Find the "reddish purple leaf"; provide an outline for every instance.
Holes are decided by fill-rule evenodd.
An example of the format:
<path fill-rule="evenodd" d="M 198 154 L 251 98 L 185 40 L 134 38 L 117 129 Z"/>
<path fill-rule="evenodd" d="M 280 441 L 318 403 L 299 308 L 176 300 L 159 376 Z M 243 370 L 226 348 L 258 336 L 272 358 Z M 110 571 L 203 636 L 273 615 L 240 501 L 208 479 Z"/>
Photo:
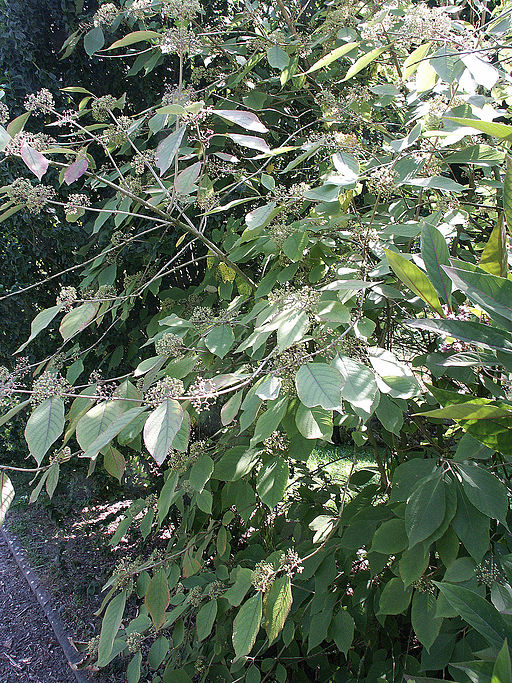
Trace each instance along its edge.
<path fill-rule="evenodd" d="M 87 171 L 88 167 L 88 162 L 87 158 L 81 158 L 71 164 L 66 170 L 64 176 L 64 180 L 67 185 L 71 184 L 77 180 Z"/>
<path fill-rule="evenodd" d="M 27 143 L 23 143 L 21 150 L 21 157 L 27 166 L 37 177 L 40 181 L 48 169 L 49 161 L 40 152 L 30 147 Z"/>

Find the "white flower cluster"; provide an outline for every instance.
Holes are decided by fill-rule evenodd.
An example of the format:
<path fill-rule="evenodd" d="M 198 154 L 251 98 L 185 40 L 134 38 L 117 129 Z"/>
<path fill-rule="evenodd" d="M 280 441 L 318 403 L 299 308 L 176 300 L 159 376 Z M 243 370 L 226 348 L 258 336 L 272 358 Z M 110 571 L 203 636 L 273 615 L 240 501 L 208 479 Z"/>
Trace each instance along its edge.
<path fill-rule="evenodd" d="M 24 102 L 24 106 L 27 111 L 30 111 L 37 115 L 42 113 L 46 113 L 54 109 L 55 105 L 54 99 L 52 94 L 48 89 L 44 88 L 37 93 L 27 95 Z"/>

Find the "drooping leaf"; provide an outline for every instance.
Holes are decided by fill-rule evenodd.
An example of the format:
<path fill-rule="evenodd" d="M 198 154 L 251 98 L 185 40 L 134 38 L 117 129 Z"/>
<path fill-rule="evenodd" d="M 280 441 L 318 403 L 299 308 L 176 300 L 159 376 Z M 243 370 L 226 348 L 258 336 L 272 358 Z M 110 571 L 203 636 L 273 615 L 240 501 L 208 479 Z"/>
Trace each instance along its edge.
<path fill-rule="evenodd" d="M 342 395 L 342 377 L 340 373 L 336 368 L 324 363 L 308 363 L 300 367 L 296 375 L 295 382 L 298 395 L 302 403 L 307 407 L 311 408 L 319 406 L 327 410 L 335 409 L 341 407 Z"/>
<path fill-rule="evenodd" d="M 51 446 L 59 437 L 63 433 L 64 427 L 64 403 L 62 399 L 58 397 L 50 397 L 37 406 L 27 422 L 25 429 L 25 437 L 31 454 L 39 465 Z"/>
<path fill-rule="evenodd" d="M 251 651 L 256 639 L 260 626 L 262 615 L 262 595 L 259 591 L 257 594 L 247 600 L 239 610 L 234 620 L 233 627 L 233 634 L 232 638 L 236 656 L 241 657 L 248 655 Z"/>
<path fill-rule="evenodd" d="M 335 49 L 330 52 L 313 64 L 305 73 L 307 74 L 312 73 L 324 67 L 328 66 L 332 63 L 350 52 L 360 44 L 356 42 L 350 42 Z"/>
<path fill-rule="evenodd" d="M 341 390 L 342 398 L 357 407 L 369 413 L 376 396 L 378 390 L 374 375 L 369 368 L 362 363 L 348 356 L 338 355 L 334 362 L 336 368 L 340 373 L 343 379 L 343 384 Z"/>
<path fill-rule="evenodd" d="M 440 582 L 435 582 L 442 594 L 462 618 L 488 641 L 490 645 L 501 648 L 507 631 L 506 625 L 503 618 L 495 607 L 482 596 L 463 586 Z"/>
<path fill-rule="evenodd" d="M 488 273 L 445 267 L 444 269 L 456 286 L 478 305 L 482 307 L 496 322 L 512 331 L 511 315 L 512 311 L 512 282 L 504 277 L 498 277 Z"/>
<path fill-rule="evenodd" d="M 160 176 L 163 176 L 165 172 L 169 169 L 180 147 L 186 128 L 184 125 L 159 143 L 156 152 L 156 165 L 160 172 Z"/>
<path fill-rule="evenodd" d="M 93 28 L 86 33 L 84 37 L 84 48 L 89 57 L 90 57 L 98 51 L 102 49 L 105 43 L 105 39 L 103 31 L 100 25 Z"/>
<path fill-rule="evenodd" d="M 256 132 L 264 133 L 268 132 L 268 128 L 264 125 L 256 115 L 249 111 L 229 110 L 219 110 L 215 109 L 211 112 L 217 115 L 224 119 L 236 124 L 244 129 Z"/>
<path fill-rule="evenodd" d="M 64 179 L 65 183 L 69 186 L 81 177 L 87 170 L 89 165 L 88 160 L 86 156 L 75 161 L 69 165 L 65 171 L 64 175 Z"/>
<path fill-rule="evenodd" d="M 59 329 L 64 341 L 66 341 L 86 328 L 95 317 L 98 310 L 98 303 L 94 302 L 87 302 L 73 309 L 66 314 L 62 320 Z"/>
<path fill-rule="evenodd" d="M 155 31 L 147 30 L 141 30 L 139 31 L 135 31 L 130 33 L 113 43 L 107 48 L 104 50 L 108 51 L 132 45 L 139 42 L 156 40 L 157 41 L 161 39 L 161 34 Z"/>
<path fill-rule="evenodd" d="M 164 462 L 175 436 L 180 428 L 183 420 L 183 410 L 180 404 L 176 401 L 170 398 L 166 398 L 148 417 L 144 426 L 143 435 L 146 447 L 159 466 Z"/>
<path fill-rule="evenodd" d="M 38 313 L 32 322 L 31 327 L 31 333 L 28 339 L 16 350 L 15 354 L 17 354 L 24 350 L 29 343 L 43 330 L 51 323 L 61 309 L 61 306 L 54 306 Z"/>
<path fill-rule="evenodd" d="M 106 665 L 110 659 L 114 644 L 115 639 L 119 630 L 125 609 L 127 594 L 124 590 L 114 597 L 108 605 L 103 618 L 98 648 L 98 655 L 97 664 L 101 667 Z"/>
<path fill-rule="evenodd" d="M 83 456 L 85 458 L 94 458 L 107 445 L 128 425 L 140 415 L 144 411 L 145 407 L 135 407 L 130 409 L 112 421 L 106 428 L 87 448 Z"/>
<path fill-rule="evenodd" d="M 451 293 L 452 285 L 450 279 L 442 267 L 450 265 L 450 256 L 447 244 L 445 239 L 438 229 L 425 222 L 421 235 L 421 254 L 427 270 L 427 273 L 438 293 L 447 304 L 451 305 Z"/>
<path fill-rule="evenodd" d="M 155 629 L 159 631 L 165 620 L 165 612 L 169 604 L 170 597 L 166 570 L 161 567 L 153 576 L 147 588 L 144 601 L 153 622 Z"/>
<path fill-rule="evenodd" d="M 443 316 L 442 308 L 436 291 L 426 275 L 416 265 L 399 254 L 386 249 L 385 252 L 389 264 L 399 279 L 436 311 Z"/>
<path fill-rule="evenodd" d="M 217 613 L 217 599 L 212 599 L 202 606 L 200 610 L 198 611 L 196 619 L 196 628 L 198 639 L 203 640 L 209 636 L 213 627 Z"/>
<path fill-rule="evenodd" d="M 260 152 L 267 153 L 271 151 L 266 141 L 262 138 L 258 137 L 239 134 L 230 134 L 226 137 L 229 137 L 235 143 L 248 148 L 260 151 Z"/>
<path fill-rule="evenodd" d="M 270 509 L 274 509 L 282 499 L 288 483 L 289 473 L 289 468 L 287 462 L 280 456 L 276 456 L 268 459 L 263 465 L 258 473 L 256 488 L 258 494 L 260 498 Z"/>
<path fill-rule="evenodd" d="M 428 592 L 422 592 L 415 591 L 412 601 L 411 618 L 412 625 L 418 639 L 427 650 L 429 651 L 439 633 L 442 622 L 442 618 L 436 617 L 436 601 L 435 596 Z"/>
<path fill-rule="evenodd" d="M 506 520 L 509 504 L 507 492 L 506 488 L 498 478 L 485 469 L 475 464 L 468 463 L 458 464 L 458 469 L 462 477 L 462 486 L 465 494 L 471 503 L 481 512 L 485 515 L 498 520 L 506 525 Z"/>
<path fill-rule="evenodd" d="M 436 475 L 419 484 L 411 495 L 407 503 L 405 518 L 407 533 L 409 540 L 409 546 L 412 547 L 429 537 L 442 523 L 445 513 L 445 488 L 441 474 Z"/>
<path fill-rule="evenodd" d="M 86 410 L 90 404 L 90 399 L 76 399 L 82 401 L 84 407 L 81 415 L 76 426 L 76 438 L 81 448 L 85 451 L 97 440 L 108 427 L 112 423 L 122 414 L 122 408 L 120 402 L 115 400 L 109 401 L 104 401 Z"/>
<path fill-rule="evenodd" d="M 328 634 L 334 641 L 338 649 L 346 656 L 354 638 L 355 625 L 353 617 L 349 613 L 348 611 L 341 609 L 333 618 L 330 625 Z"/>
<path fill-rule="evenodd" d="M 20 153 L 23 160 L 27 166 L 40 181 L 47 170 L 49 165 L 48 159 L 40 152 L 34 149 L 24 142 L 21 147 Z"/>
<path fill-rule="evenodd" d="M 234 342 L 235 337 L 231 326 L 226 324 L 227 325 L 220 325 L 213 328 L 207 335 L 205 339 L 205 344 L 210 351 L 215 355 L 221 358 L 224 358 L 231 348 Z"/>
<path fill-rule="evenodd" d="M 366 54 L 360 57 L 349 69 L 343 79 L 343 82 L 347 81 L 365 68 L 376 59 L 384 52 L 389 48 L 389 44 L 372 50 Z"/>
<path fill-rule="evenodd" d="M 281 632 L 285 623 L 292 604 L 292 597 L 290 577 L 285 575 L 277 578 L 273 583 L 265 596 L 264 603 L 265 628 L 270 645 L 272 644 Z"/>

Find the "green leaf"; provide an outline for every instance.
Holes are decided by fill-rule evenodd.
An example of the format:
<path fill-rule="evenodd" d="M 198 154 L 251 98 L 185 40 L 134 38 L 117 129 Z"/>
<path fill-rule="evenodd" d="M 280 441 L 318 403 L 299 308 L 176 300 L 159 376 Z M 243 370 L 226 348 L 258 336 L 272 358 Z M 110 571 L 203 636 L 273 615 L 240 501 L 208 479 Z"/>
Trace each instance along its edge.
<path fill-rule="evenodd" d="M 271 150 L 266 141 L 262 138 L 258 137 L 239 134 L 228 134 L 227 137 L 237 144 L 241 146 L 259 151 L 265 154 L 271 151 Z"/>
<path fill-rule="evenodd" d="M 436 600 L 435 596 L 428 592 L 421 592 L 415 591 L 412 602 L 411 617 L 411 623 L 418 639 L 427 650 L 429 650 L 438 636 L 442 622 L 442 618 L 436 617 Z"/>
<path fill-rule="evenodd" d="M 512 335 L 503 330 L 497 330 L 485 324 L 468 321 L 463 321 L 447 319 L 413 319 L 404 321 L 408 327 L 423 329 L 460 340 L 469 342 L 487 349 L 502 351 L 508 353 L 512 353 Z"/>
<path fill-rule="evenodd" d="M 127 679 L 127 683 L 138 683 L 140 679 L 141 671 L 142 657 L 142 653 L 139 651 L 133 656 L 128 665 L 126 672 Z"/>
<path fill-rule="evenodd" d="M 444 117 L 461 125 L 487 134 L 493 137 L 508 140 L 512 139 L 512 126 L 504 124 L 478 120 L 474 119 L 454 117 Z M 467 131 L 467 134 L 471 135 L 473 131 Z"/>
<path fill-rule="evenodd" d="M 159 496 L 157 505 L 158 513 L 158 519 L 161 524 L 167 515 L 175 497 L 176 486 L 178 481 L 179 473 L 175 473 L 168 476 L 162 488 Z"/>
<path fill-rule="evenodd" d="M 119 401 L 112 400 L 103 402 L 95 405 L 86 412 L 79 420 L 76 427 L 76 438 L 82 450 L 86 451 L 95 440 L 99 438 L 105 429 L 120 416 L 122 412 L 122 408 Z M 84 402 L 83 405 L 85 410 L 89 404 L 89 399 L 76 399 Z"/>
<path fill-rule="evenodd" d="M 268 408 L 258 418 L 255 427 L 254 434 L 251 440 L 251 446 L 254 446 L 269 437 L 278 428 L 286 413 L 289 398 L 285 395 L 284 397 L 268 403 Z"/>
<path fill-rule="evenodd" d="M 280 456 L 269 458 L 264 464 L 258 472 L 256 487 L 257 492 L 262 502 L 272 510 L 282 499 L 288 483 L 289 473 L 289 468 L 287 462 Z"/>
<path fill-rule="evenodd" d="M 166 657 L 168 652 L 170 648 L 170 642 L 166 637 L 162 636 L 153 642 L 153 643 L 149 651 L 147 659 L 149 666 L 154 670 L 158 669 Z"/>
<path fill-rule="evenodd" d="M 108 605 L 103 618 L 98 648 L 98 654 L 97 665 L 101 667 L 106 665 L 110 659 L 115 639 L 119 630 L 124 613 L 127 595 L 126 591 L 124 590 L 115 596 Z"/>
<path fill-rule="evenodd" d="M 501 647 L 505 637 L 507 629 L 505 621 L 496 608 L 480 595 L 462 586 L 435 582 L 438 587 L 448 602 L 466 622 L 485 638 L 493 647 Z"/>
<path fill-rule="evenodd" d="M 503 189 L 503 203 L 506 225 L 510 232 L 512 228 L 512 160 L 510 156 L 507 156 L 507 169 L 505 175 Z M 506 252 L 506 232 L 505 227 L 501 224 L 500 241 L 500 247 L 501 245 L 501 238 L 505 243 L 505 254 Z M 507 271 L 506 268 L 498 275 L 505 276 Z"/>
<path fill-rule="evenodd" d="M 509 648 L 507 639 L 506 638 L 496 659 L 492 674 L 491 683 L 507 683 L 508 681 L 512 681 L 512 667 Z"/>
<path fill-rule="evenodd" d="M 380 597 L 379 604 L 379 614 L 386 615 L 395 615 L 404 612 L 408 607 L 411 600 L 412 592 L 412 587 L 405 587 L 401 579 L 396 577 L 389 580 L 385 585 Z"/>
<path fill-rule="evenodd" d="M 246 601 L 239 610 L 234 620 L 233 627 L 233 634 L 232 639 L 235 652 L 237 658 L 247 656 L 251 651 L 256 639 L 260 626 L 262 615 L 262 595 L 259 591 L 256 595 Z"/>
<path fill-rule="evenodd" d="M 190 484 L 195 491 L 200 492 L 204 489 L 204 487 L 209 480 L 214 469 L 214 463 L 211 457 L 203 452 L 197 459 L 191 469 L 189 480 Z"/>
<path fill-rule="evenodd" d="M 308 642 L 308 652 L 309 652 L 323 643 L 328 637 L 328 632 L 332 618 L 332 605 L 331 605 L 317 613 L 313 614 L 309 625 Z"/>
<path fill-rule="evenodd" d="M 405 521 L 410 548 L 429 537 L 440 526 L 444 519 L 446 504 L 445 491 L 441 473 L 437 473 L 436 475 L 419 484 L 412 493 L 408 501 L 405 513 Z"/>
<path fill-rule="evenodd" d="M 112 421 L 108 426 L 87 448 L 83 455 L 86 458 L 95 458 L 101 450 L 107 445 L 128 425 L 134 420 L 144 411 L 145 407 L 135 407 L 127 411 Z"/>
<path fill-rule="evenodd" d="M 16 405 L 4 414 L 0 416 L 0 426 L 3 426 L 5 424 L 13 417 L 30 405 L 30 399 L 26 400 Z"/>
<path fill-rule="evenodd" d="M 342 398 L 350 403 L 354 406 L 370 413 L 378 390 L 373 372 L 366 366 L 362 363 L 348 356 L 338 355 L 335 359 L 334 363 L 336 368 L 340 373 L 343 379 L 341 394 Z"/>
<path fill-rule="evenodd" d="M 487 551 L 489 546 L 489 535 L 490 519 L 472 505 L 462 491 L 461 487 L 457 486 L 457 507 L 455 515 L 452 521 L 453 528 L 458 537 L 472 557 L 476 562 L 480 562 Z"/>
<path fill-rule="evenodd" d="M 450 256 L 447 244 L 445 239 L 438 229 L 425 222 L 421 235 L 421 254 L 428 274 L 434 287 L 447 304 L 451 305 L 451 291 L 452 287 L 450 279 L 441 266 L 450 264 Z"/>
<path fill-rule="evenodd" d="M 76 334 L 84 329 L 94 318 L 98 310 L 98 304 L 93 302 L 87 302 L 73 309 L 66 314 L 62 320 L 60 325 L 59 330 L 64 341 L 68 340 Z"/>
<path fill-rule="evenodd" d="M 63 432 L 64 428 L 64 403 L 62 399 L 58 397 L 50 397 L 37 406 L 31 415 L 25 427 L 25 437 L 31 454 L 35 459 L 38 465 L 40 465 L 45 455 L 51 446 L 60 436 Z"/>
<path fill-rule="evenodd" d="M 308 363 L 301 366 L 296 375 L 295 379 L 295 383 L 298 395 L 302 403 L 307 407 L 311 408 L 319 406 L 327 410 L 337 409 L 341 407 L 342 399 L 342 377 L 340 373 L 336 368 L 324 363 Z"/>
<path fill-rule="evenodd" d="M 4 472 L 0 472 L 0 527 L 1 527 L 5 519 L 6 514 L 11 503 L 14 498 L 15 491 L 11 481 L 8 476 Z"/>
<path fill-rule="evenodd" d="M 285 575 L 275 579 L 270 588 L 265 595 L 264 604 L 265 628 L 270 645 L 274 642 L 283 629 L 285 623 L 292 604 L 291 582 L 289 577 Z"/>
<path fill-rule="evenodd" d="M 408 539 L 403 519 L 392 519 L 385 522 L 379 526 L 374 535 L 371 547 L 369 552 L 376 552 L 390 555 L 394 555 L 404 550 L 408 547 Z"/>
<path fill-rule="evenodd" d="M 111 44 L 105 51 L 108 51 L 123 47 L 129 46 L 136 43 L 144 41 L 161 40 L 161 34 L 155 31 L 147 30 L 141 30 L 132 32 Z"/>
<path fill-rule="evenodd" d="M 333 417 L 332 412 L 319 407 L 308 408 L 300 403 L 297 409 L 295 420 L 297 428 L 301 435 L 308 439 L 322 439 L 328 441 L 332 438 L 333 430 Z"/>
<path fill-rule="evenodd" d="M 508 269 L 507 252 L 507 236 L 504 222 L 502 217 L 500 216 L 480 257 L 479 266 L 490 274 L 502 278 L 506 278 Z M 512 171 L 508 169 L 505 179 L 504 190 L 504 200 L 505 212 L 509 214 L 507 221 L 512 219 L 512 181 Z M 511 225 L 508 221 L 506 225 Z"/>
<path fill-rule="evenodd" d="M 229 603 L 232 606 L 238 607 L 241 603 L 246 594 L 252 585 L 253 573 L 250 569 L 239 567 L 234 571 L 236 574 L 235 583 L 222 595 Z"/>
<path fill-rule="evenodd" d="M 202 169 L 202 162 L 197 162 L 189 166 L 188 166 L 177 174 L 174 181 L 174 186 L 177 193 L 185 195 L 189 194 L 197 190 L 197 186 L 195 183 Z"/>
<path fill-rule="evenodd" d="M 409 77 L 413 75 L 418 68 L 422 61 L 427 55 L 431 46 L 432 42 L 427 42 L 413 50 L 413 51 L 406 59 L 403 65 L 402 78 L 405 82 Z"/>
<path fill-rule="evenodd" d="M 277 329 L 277 334 L 278 350 L 283 351 L 302 340 L 310 327 L 310 320 L 308 315 L 303 311 L 298 311 L 292 310 L 283 315 L 281 322 Z"/>
<path fill-rule="evenodd" d="M 176 401 L 167 397 L 148 417 L 144 426 L 143 436 L 146 447 L 159 466 L 164 462 L 175 437 L 181 426 L 183 419 L 183 410 L 180 404 Z"/>
<path fill-rule="evenodd" d="M 333 618 L 330 625 L 328 634 L 334 641 L 338 649 L 346 656 L 353 641 L 355 627 L 354 620 L 347 610 L 340 610 Z"/>
<path fill-rule="evenodd" d="M 203 640 L 209 636 L 213 627 L 217 613 L 217 600 L 213 599 L 203 605 L 197 614 L 196 619 L 196 628 L 198 639 Z"/>
<path fill-rule="evenodd" d="M 438 313 L 443 316 L 442 308 L 435 289 L 425 274 L 413 262 L 406 259 L 398 253 L 385 249 L 386 256 L 389 264 L 399 279 Z"/>
<path fill-rule="evenodd" d="M 462 477 L 462 486 L 465 494 L 474 507 L 488 517 L 499 520 L 506 526 L 506 520 L 509 504 L 507 490 L 500 480 L 488 471 L 474 464 L 467 463 L 465 464 L 459 464 L 457 468 Z"/>
<path fill-rule="evenodd" d="M 227 451 L 215 465 L 213 474 L 213 478 L 223 481 L 236 481 L 245 476 L 252 470 L 258 461 L 258 456 L 255 450 L 249 449 L 245 446 L 235 446 Z"/>
<path fill-rule="evenodd" d="M 421 393 L 421 388 L 413 372 L 403 363 L 399 361 L 392 352 L 378 347 L 368 347 L 368 353 L 369 359 L 372 366 L 376 373 L 377 386 L 382 393 L 398 399 L 405 399 L 414 397 Z"/>
<path fill-rule="evenodd" d="M 160 172 L 160 176 L 164 175 L 171 165 L 180 147 L 186 128 L 187 127 L 183 126 L 171 134 L 159 143 L 156 152 L 156 165 Z"/>
<path fill-rule="evenodd" d="M 357 42 L 350 42 L 337 48 L 333 50 L 316 62 L 305 72 L 307 74 L 312 73 L 324 67 L 328 66 L 332 63 L 350 52 L 360 44 Z M 296 74 L 297 77 L 302 74 Z"/>
<path fill-rule="evenodd" d="M 14 353 L 17 354 L 24 350 L 29 343 L 43 330 L 49 325 L 61 309 L 61 306 L 54 306 L 38 313 L 32 322 L 31 327 L 31 333 L 29 337 Z"/>
<path fill-rule="evenodd" d="M 362 70 L 380 56 L 384 52 L 389 49 L 389 44 L 372 50 L 366 54 L 362 56 L 350 67 L 342 81 L 343 82 L 347 81 Z"/>
<path fill-rule="evenodd" d="M 161 568 L 153 575 L 146 591 L 145 598 L 145 605 L 150 615 L 156 630 L 159 630 L 165 621 L 165 613 L 170 601 L 169 587 L 167 581 L 167 574 L 165 569 Z"/>
<path fill-rule="evenodd" d="M 393 475 L 390 502 L 394 503 L 407 501 L 413 492 L 417 487 L 421 480 L 432 475 L 436 468 L 436 462 L 432 459 L 425 459 L 417 457 L 409 460 L 399 465 L 394 471 Z"/>
<path fill-rule="evenodd" d="M 473 301 L 482 308 L 501 326 L 512 329 L 511 319 L 512 315 L 512 282 L 508 279 L 490 274 L 456 268 L 445 267 L 446 273 L 450 276 L 456 287 L 462 291 Z"/>
<path fill-rule="evenodd" d="M 271 48 L 267 49 L 266 53 L 269 64 L 272 68 L 276 68 L 282 71 L 284 69 L 288 66 L 290 60 L 288 54 L 277 45 L 273 45 Z"/>
<path fill-rule="evenodd" d="M 221 325 L 213 328 L 207 335 L 205 339 L 205 344 L 210 351 L 221 358 L 224 358 L 231 348 L 234 342 L 234 334 L 230 325 Z"/>
<path fill-rule="evenodd" d="M 98 26 L 93 28 L 86 33 L 84 37 L 84 48 L 88 56 L 90 57 L 98 51 L 102 49 L 105 43 L 105 39 L 103 31 L 100 26 Z"/>

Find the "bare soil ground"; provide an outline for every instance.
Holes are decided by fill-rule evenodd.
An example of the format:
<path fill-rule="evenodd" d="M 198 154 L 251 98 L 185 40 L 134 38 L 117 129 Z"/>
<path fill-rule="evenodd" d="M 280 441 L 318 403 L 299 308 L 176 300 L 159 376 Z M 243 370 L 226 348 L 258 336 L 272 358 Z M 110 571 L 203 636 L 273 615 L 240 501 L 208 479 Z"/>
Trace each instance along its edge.
<path fill-rule="evenodd" d="M 76 680 L 48 622 L 44 613 L 12 556 L 4 540 L 0 537 L 0 682 L 5 683 L 72 683 Z"/>

